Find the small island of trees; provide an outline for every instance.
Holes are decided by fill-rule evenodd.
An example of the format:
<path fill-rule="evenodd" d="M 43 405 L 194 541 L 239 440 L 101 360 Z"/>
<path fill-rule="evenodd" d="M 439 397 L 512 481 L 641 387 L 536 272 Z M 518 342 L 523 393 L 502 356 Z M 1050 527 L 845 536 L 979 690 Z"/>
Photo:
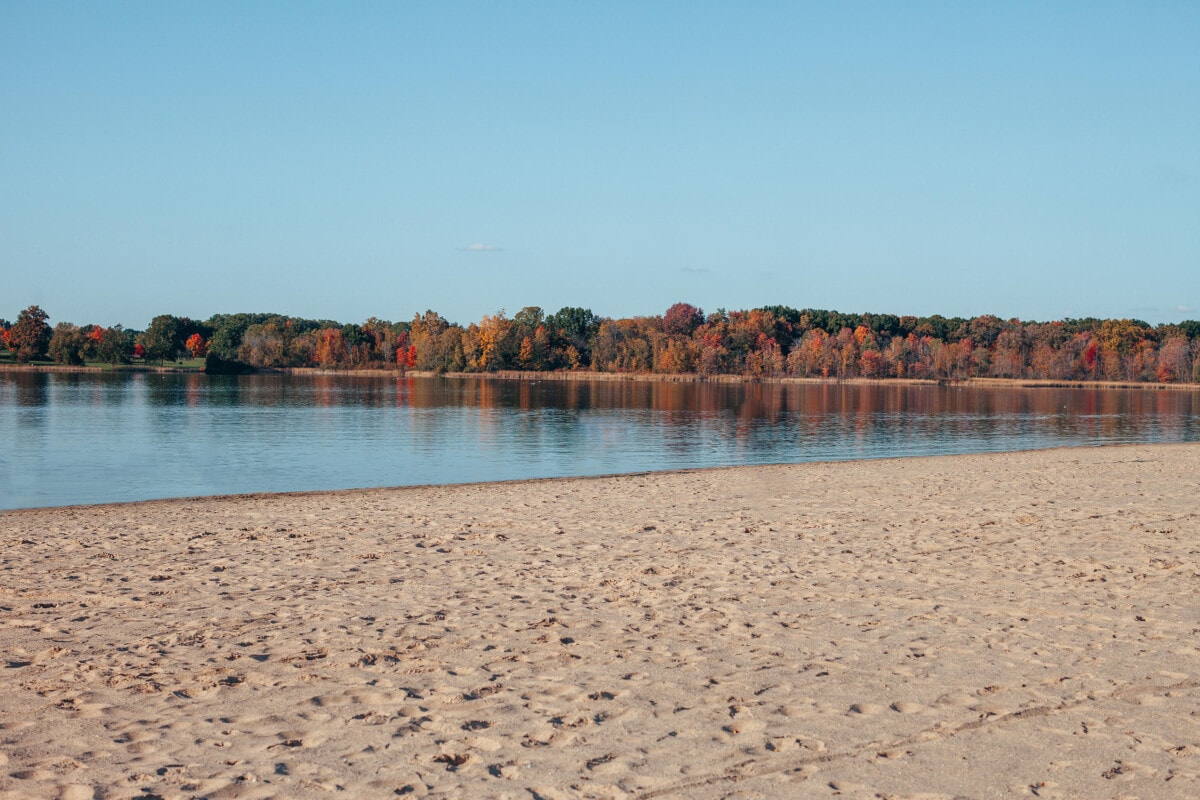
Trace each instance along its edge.
<path fill-rule="evenodd" d="M 217 314 L 203 321 L 165 314 L 154 317 L 144 331 L 60 321 L 51 328 L 49 315 L 37 305 L 23 310 L 13 324 L 0 319 L 0 362 L 70 366 L 176 364 L 218 373 L 289 368 L 364 369 L 458 373 L 587 371 L 604 373 L 842 379 L 937 379 L 999 378 L 1055 381 L 1200 382 L 1200 321 L 1153 325 L 1134 319 L 1068 319 L 1050 322 L 1026 322 L 987 315 L 970 318 L 920 317 L 769 306 L 748 310 L 706 312 L 688 303 L 676 303 L 660 315 L 616 319 L 594 315 L 590 309 L 568 306 L 552 314 L 530 305 L 510 317 L 503 311 L 464 326 L 429 310 L 404 323 L 371 318 L 358 325 L 266 313 Z"/>

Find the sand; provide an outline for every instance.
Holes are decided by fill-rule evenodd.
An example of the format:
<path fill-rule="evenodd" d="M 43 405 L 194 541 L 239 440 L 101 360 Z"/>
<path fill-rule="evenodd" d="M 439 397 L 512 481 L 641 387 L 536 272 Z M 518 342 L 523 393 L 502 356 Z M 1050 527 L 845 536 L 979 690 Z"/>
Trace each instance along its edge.
<path fill-rule="evenodd" d="M 966 797 L 1180 798 L 1200 796 L 1200 445 L 1159 445 L 736 469 L 499 484 L 203 499 L 7 512 L 0 516 L 0 797 L 124 798 L 389 797 L 603 798 Z"/>

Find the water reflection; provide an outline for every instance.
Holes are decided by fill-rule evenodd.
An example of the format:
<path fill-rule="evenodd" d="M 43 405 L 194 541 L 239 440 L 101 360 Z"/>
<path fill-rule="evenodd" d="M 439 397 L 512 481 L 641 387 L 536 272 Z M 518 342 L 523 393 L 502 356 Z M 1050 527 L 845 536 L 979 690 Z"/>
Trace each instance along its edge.
<path fill-rule="evenodd" d="M 737 464 L 882 457 L 1116 442 L 1198 441 L 1199 391 L 1068 389 L 1004 389 L 885 385 L 518 381 L 358 376 L 239 376 L 0 373 L 1 507 L 111 501 L 185 495 L 470 481 Z"/>
<path fill-rule="evenodd" d="M 17 373 L 14 383 L 16 405 L 24 407 L 34 407 L 41 408 L 45 406 L 50 384 L 50 375 L 33 373 Z"/>

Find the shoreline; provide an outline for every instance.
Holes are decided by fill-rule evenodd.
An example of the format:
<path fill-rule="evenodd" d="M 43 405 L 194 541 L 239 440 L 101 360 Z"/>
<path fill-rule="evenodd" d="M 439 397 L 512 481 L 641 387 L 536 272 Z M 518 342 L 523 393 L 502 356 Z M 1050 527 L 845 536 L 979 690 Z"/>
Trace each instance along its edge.
<path fill-rule="evenodd" d="M 870 464 L 877 462 L 917 462 L 929 459 L 1000 456 L 1011 454 L 1027 454 L 1051 451 L 1094 450 L 1119 448 L 1172 446 L 1200 448 L 1200 442 L 1163 442 L 1159 443 L 1109 443 L 1094 445 L 1059 445 L 1023 449 L 845 459 L 690 467 L 583 475 L 552 476 L 444 483 L 405 484 L 325 489 L 308 489 L 285 491 L 259 491 L 152 498 L 134 500 L 42 506 L 0 508 L 0 519 L 7 515 L 65 510 L 88 510 L 191 502 L 258 501 L 281 499 L 347 499 L 352 496 L 381 492 L 400 492 L 414 490 L 464 489 L 474 487 L 516 487 L 546 484 L 697 474 L 734 471 L 796 467 L 810 465 Z"/>
<path fill-rule="evenodd" d="M 367 377 L 386 379 L 437 378 L 521 381 L 706 383 L 729 384 L 801 385 L 942 386 L 965 388 L 1039 388 L 1128 389 L 1158 391 L 1200 391 L 1200 383 L 1188 382 L 1165 383 L 1157 382 L 1109 381 L 972 377 L 959 379 L 907 378 L 838 378 L 781 376 L 767 377 L 730 374 L 707 375 L 692 373 L 675 374 L 657 373 L 620 373 L 577 371 L 530 371 L 508 370 L 492 372 L 439 372 L 416 370 L 374 369 L 327 369 L 308 367 L 286 367 L 282 368 L 255 368 L 246 375 L 301 375 Z M 187 367 L 140 365 L 125 365 L 114 368 L 89 366 L 29 365 L 1 363 L 0 373 L 121 374 L 206 374 L 203 369 Z"/>
<path fill-rule="evenodd" d="M 0 720 L 0 797 L 221 797 L 432 796 L 650 798 L 845 796 L 1187 796 L 1200 784 L 1200 595 L 1186 588 L 1200 579 L 1200 444 L 1155 444 L 702 469 L 598 477 L 145 501 L 132 504 L 24 509 L 0 514 Z"/>
<path fill-rule="evenodd" d="M 461 489 L 473 487 L 516 487 L 546 484 L 697 474 L 762 469 L 769 469 L 817 465 L 864 464 L 895 461 L 914 462 L 930 459 L 948 459 L 977 456 L 981 457 L 1040 452 L 1165 446 L 1200 447 L 1200 443 L 1182 442 L 1146 443 L 1117 443 L 1093 445 L 1062 445 L 1025 449 L 942 454 L 893 456 L 867 458 L 672 468 L 664 470 L 646 470 L 588 475 L 553 476 L 445 483 L 406 484 L 328 489 L 314 489 L 287 491 L 258 491 L 203 495 L 190 495 L 122 501 L 8 508 L 0 508 L 0 518 L 7 514 L 115 508 L 192 502 L 241 501 L 259 501 L 281 499 L 321 499 L 338 500 L 369 493 Z"/>

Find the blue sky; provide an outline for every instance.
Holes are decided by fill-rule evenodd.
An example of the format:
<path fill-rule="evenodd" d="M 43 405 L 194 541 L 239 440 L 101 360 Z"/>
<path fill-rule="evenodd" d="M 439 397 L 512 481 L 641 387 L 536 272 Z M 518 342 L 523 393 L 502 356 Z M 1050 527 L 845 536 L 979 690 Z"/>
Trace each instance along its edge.
<path fill-rule="evenodd" d="M 613 317 L 660 313 L 681 299 L 709 310 L 779 304 L 840 310 L 1036 319 L 1133 316 L 1155 323 L 1200 316 L 1200 2 L 806 3 L 31 2 L 0 0 L 0 318 L 37 302 L 56 320 L 144 327 L 159 312 L 202 318 L 218 312 L 263 311 L 341 320 L 407 319 L 429 307 L 463 324 L 504 308 L 580 306 Z"/>

